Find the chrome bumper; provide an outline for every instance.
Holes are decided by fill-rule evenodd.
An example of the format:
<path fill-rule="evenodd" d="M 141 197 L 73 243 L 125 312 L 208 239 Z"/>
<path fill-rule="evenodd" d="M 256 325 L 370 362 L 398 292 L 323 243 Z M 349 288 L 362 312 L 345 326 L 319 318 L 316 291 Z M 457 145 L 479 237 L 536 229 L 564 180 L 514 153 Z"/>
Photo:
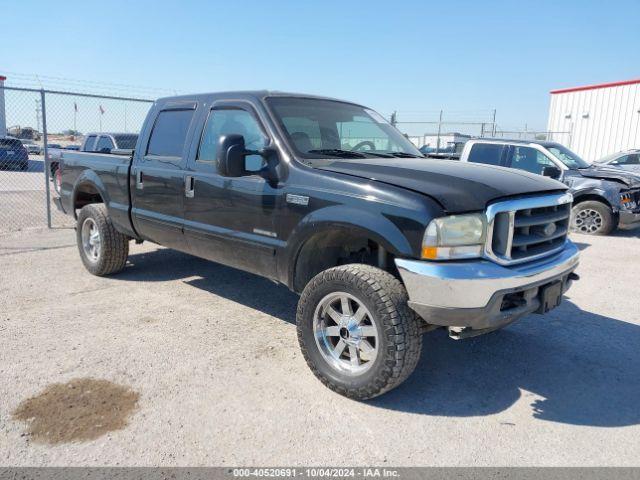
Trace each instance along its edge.
<path fill-rule="evenodd" d="M 402 259 L 396 259 L 396 264 L 409 296 L 409 306 L 429 323 L 437 325 L 471 327 L 475 329 L 496 328 L 538 309 L 540 302 L 538 298 L 539 287 L 557 281 L 563 281 L 563 292 L 567 290 L 571 283 L 570 275 L 579 263 L 579 249 L 569 240 L 564 249 L 555 255 L 539 260 L 509 267 L 499 265 L 487 260 L 448 262 L 419 261 Z"/>

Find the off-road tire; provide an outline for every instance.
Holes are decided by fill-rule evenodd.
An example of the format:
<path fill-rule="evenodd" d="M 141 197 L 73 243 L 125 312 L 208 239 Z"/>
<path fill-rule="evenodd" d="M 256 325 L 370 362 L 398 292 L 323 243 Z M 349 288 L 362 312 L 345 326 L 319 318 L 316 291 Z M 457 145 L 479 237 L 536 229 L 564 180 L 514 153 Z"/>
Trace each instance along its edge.
<path fill-rule="evenodd" d="M 584 201 L 573 206 L 571 216 L 571 228 L 574 232 L 590 235 L 609 235 L 616 227 L 615 217 L 610 207 L 602 202 L 596 201 Z M 580 228 L 576 224 L 577 216 L 582 212 L 586 211 L 591 210 L 596 212 L 600 215 L 601 221 L 600 227 L 594 231 L 586 231 Z"/>
<path fill-rule="evenodd" d="M 407 304 L 408 297 L 405 288 L 399 280 L 387 272 L 369 265 L 359 264 L 349 264 L 328 269 L 315 276 L 305 288 L 298 303 L 297 314 L 297 334 L 301 350 L 308 365 L 316 377 L 329 388 L 344 396 L 359 400 L 366 400 L 382 394 L 396 387 L 409 377 L 415 368 L 420 358 L 422 345 L 422 336 L 420 330 L 420 320 Z M 324 359 L 315 341 L 313 327 L 316 308 L 321 300 L 331 292 L 345 292 L 357 298 L 374 315 L 380 342 L 377 356 L 368 370 L 356 376 L 346 374 L 337 370 Z"/>
<path fill-rule="evenodd" d="M 80 256 L 85 267 L 91 274 L 98 276 L 104 276 L 119 272 L 125 267 L 129 251 L 129 238 L 115 229 L 107 213 L 105 204 L 90 204 L 83 207 L 79 212 L 76 231 L 77 237 L 77 242 Z M 84 222 L 89 218 L 95 222 L 100 235 L 100 251 L 97 261 L 91 261 L 83 249 L 82 228 Z"/>

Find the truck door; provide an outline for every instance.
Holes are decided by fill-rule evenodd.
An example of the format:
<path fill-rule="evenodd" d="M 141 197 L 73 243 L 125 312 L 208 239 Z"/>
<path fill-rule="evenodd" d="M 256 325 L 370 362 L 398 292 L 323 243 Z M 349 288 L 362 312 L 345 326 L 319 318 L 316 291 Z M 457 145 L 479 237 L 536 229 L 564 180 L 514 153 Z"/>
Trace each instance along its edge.
<path fill-rule="evenodd" d="M 265 162 L 260 155 L 246 156 L 245 169 L 257 172 L 252 175 L 233 178 L 220 176 L 216 161 L 218 141 L 222 135 L 239 134 L 244 135 L 246 148 L 250 150 L 258 150 L 269 144 L 269 138 L 255 111 L 247 102 L 217 102 L 206 115 L 199 142 L 194 142 L 184 186 L 184 231 L 192 254 L 248 271 L 270 277 L 275 278 L 275 248 L 284 243 L 276 237 L 273 215 L 279 192 L 268 183 L 259 173 Z"/>
<path fill-rule="evenodd" d="M 191 127 L 196 106 L 195 102 L 186 103 L 183 102 L 164 106 L 158 111 L 150 131 L 147 135 L 148 141 L 136 151 L 132 169 L 132 218 L 136 231 L 145 238 L 159 244 L 181 250 L 187 249 L 183 233 L 183 213 L 184 179 L 189 139 L 193 132 Z"/>

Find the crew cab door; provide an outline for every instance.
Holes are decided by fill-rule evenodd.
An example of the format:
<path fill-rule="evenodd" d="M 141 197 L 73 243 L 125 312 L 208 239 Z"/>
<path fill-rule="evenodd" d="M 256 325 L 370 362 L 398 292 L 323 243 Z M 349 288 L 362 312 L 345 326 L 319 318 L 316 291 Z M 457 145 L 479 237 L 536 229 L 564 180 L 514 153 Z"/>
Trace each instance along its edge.
<path fill-rule="evenodd" d="M 185 169 L 187 161 L 186 157 L 190 139 L 193 134 L 193 119 L 196 106 L 195 102 L 182 102 L 174 104 L 168 104 L 158 111 L 150 131 L 145 133 L 147 140 L 135 154 L 131 172 L 132 218 L 136 231 L 144 238 L 159 244 L 181 250 L 186 250 L 183 232 L 183 205 Z"/>
<path fill-rule="evenodd" d="M 192 254 L 234 267 L 269 277 L 275 278 L 275 247 L 284 242 L 276 238 L 274 223 L 274 211 L 279 192 L 270 186 L 260 173 L 265 161 L 258 155 L 250 155 L 245 158 L 245 168 L 255 173 L 240 177 L 225 177 L 220 174 L 216 160 L 218 143 L 221 136 L 240 133 L 245 139 L 245 145 L 248 150 L 260 150 L 269 143 L 269 138 L 257 114 L 249 103 L 222 101 L 214 103 L 206 114 L 199 142 L 193 142 L 192 150 L 184 184 L 184 231 Z"/>

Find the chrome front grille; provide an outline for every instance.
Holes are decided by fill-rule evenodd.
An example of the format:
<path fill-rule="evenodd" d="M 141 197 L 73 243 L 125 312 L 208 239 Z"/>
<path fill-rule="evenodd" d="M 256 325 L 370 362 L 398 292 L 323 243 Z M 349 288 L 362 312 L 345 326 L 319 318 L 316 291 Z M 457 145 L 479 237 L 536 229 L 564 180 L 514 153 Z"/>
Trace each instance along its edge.
<path fill-rule="evenodd" d="M 500 202 L 490 205 L 487 210 L 488 233 L 485 248 L 485 255 L 496 262 L 507 265 L 525 262 L 544 257 L 560 251 L 564 246 L 567 240 L 571 208 L 572 196 L 567 193 L 517 199 Z"/>

